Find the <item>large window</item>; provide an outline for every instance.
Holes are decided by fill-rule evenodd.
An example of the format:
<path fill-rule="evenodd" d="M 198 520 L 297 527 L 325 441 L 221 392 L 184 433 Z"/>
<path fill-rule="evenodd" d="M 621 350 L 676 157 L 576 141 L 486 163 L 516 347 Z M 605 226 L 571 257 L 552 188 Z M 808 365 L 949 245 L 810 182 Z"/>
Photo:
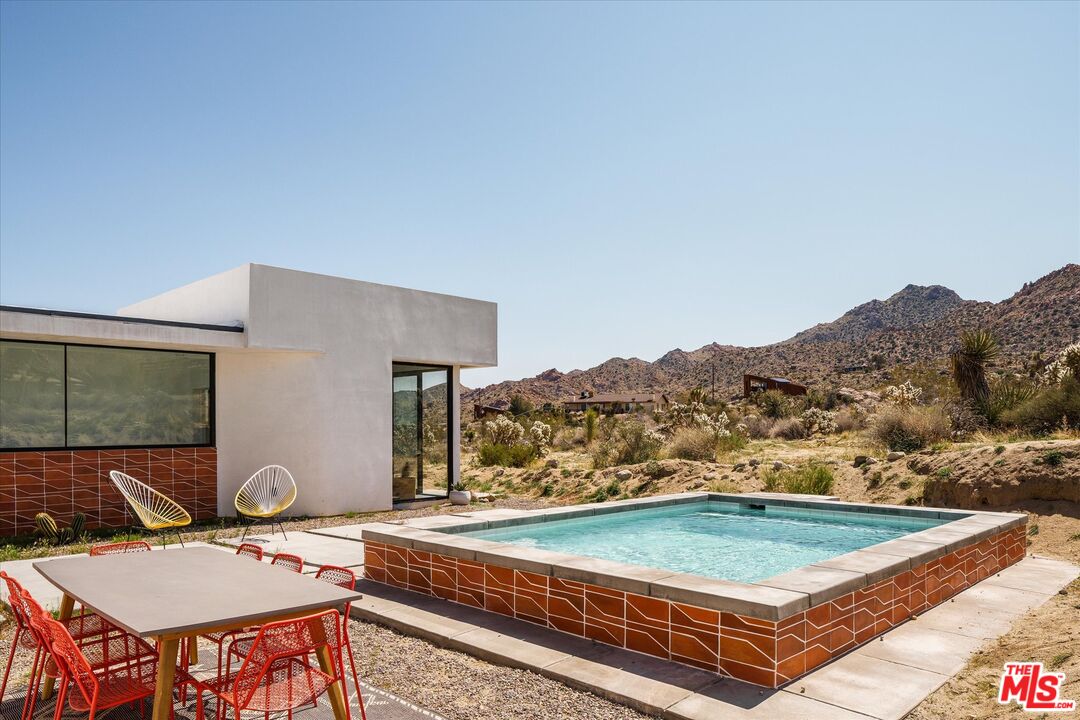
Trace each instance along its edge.
<path fill-rule="evenodd" d="M 6 340 L 0 343 L 0 449 L 90 448 L 211 445 L 213 441 L 213 358 L 211 354 L 93 346 L 49 344 Z"/>

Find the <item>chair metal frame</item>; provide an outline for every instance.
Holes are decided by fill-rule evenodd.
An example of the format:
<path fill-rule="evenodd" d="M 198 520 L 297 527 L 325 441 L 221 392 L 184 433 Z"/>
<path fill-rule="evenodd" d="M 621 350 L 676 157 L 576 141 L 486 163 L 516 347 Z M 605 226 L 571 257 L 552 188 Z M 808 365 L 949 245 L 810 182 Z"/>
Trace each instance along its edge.
<path fill-rule="evenodd" d="M 245 528 L 241 541 L 245 539 L 248 531 L 260 520 L 269 520 L 272 534 L 276 518 L 293 504 L 297 496 L 297 486 L 290 472 L 281 465 L 268 465 L 256 472 L 240 487 L 234 499 L 234 504 L 239 516 L 252 520 Z M 288 540 L 282 523 L 278 519 L 276 523 L 280 528 L 284 537 Z"/>
<path fill-rule="evenodd" d="M 176 502 L 148 485 L 122 472 L 114 470 L 109 472 L 110 479 L 127 502 L 145 528 L 153 533 L 161 531 L 174 530 L 182 547 L 184 547 L 183 538 L 178 528 L 190 525 L 192 521 L 190 514 Z"/>
<path fill-rule="evenodd" d="M 248 543 L 241 543 L 238 547 L 236 553 L 239 556 L 248 557 L 255 560 L 260 561 L 263 559 L 263 550 L 260 546 Z"/>
<path fill-rule="evenodd" d="M 112 543 L 98 544 L 91 547 L 89 554 L 92 557 L 119 554 L 124 554 L 142 552 L 150 552 L 152 549 L 151 545 L 145 540 L 137 540 Z"/>
<path fill-rule="evenodd" d="M 307 617 L 268 623 L 262 626 L 251 642 L 250 650 L 244 658 L 238 671 L 210 681 L 197 681 L 197 720 L 204 720 L 204 710 L 200 695 L 205 690 L 217 696 L 217 717 L 223 719 L 225 714 L 224 702 L 233 708 L 236 720 L 240 720 L 242 710 L 269 712 L 286 710 L 290 719 L 293 709 L 311 703 L 339 682 L 345 701 L 346 718 L 351 718 L 344 676 L 340 629 L 337 610 L 328 610 Z M 309 656 L 324 649 L 329 652 L 332 674 L 310 666 Z M 286 693 L 285 702 L 271 706 L 270 685 L 281 682 L 285 673 Z M 308 687 L 294 690 L 292 678 L 297 672 L 306 677 Z"/>
<path fill-rule="evenodd" d="M 277 553 L 274 557 L 270 564 L 276 566 L 298 573 L 302 572 L 304 563 L 302 557 L 294 554 L 286 553 Z"/>

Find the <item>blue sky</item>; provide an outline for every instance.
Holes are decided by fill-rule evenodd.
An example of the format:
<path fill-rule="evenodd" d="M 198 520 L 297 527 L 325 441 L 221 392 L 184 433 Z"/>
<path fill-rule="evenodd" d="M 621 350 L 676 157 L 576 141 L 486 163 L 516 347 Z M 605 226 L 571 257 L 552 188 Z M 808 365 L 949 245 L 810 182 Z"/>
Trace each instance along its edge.
<path fill-rule="evenodd" d="M 692 349 L 708 343 L 768 344 L 910 283 L 948 285 L 967 298 L 997 301 L 1064 263 L 1080 261 L 1080 93 L 1077 3 L 411 4 L 17 3 L 0 3 L 0 303 L 105 312 L 181 284 L 251 261 L 494 300 L 500 304 L 500 368 L 465 373 L 467 385 L 594 365 L 612 356 L 655 358 L 672 348 Z"/>

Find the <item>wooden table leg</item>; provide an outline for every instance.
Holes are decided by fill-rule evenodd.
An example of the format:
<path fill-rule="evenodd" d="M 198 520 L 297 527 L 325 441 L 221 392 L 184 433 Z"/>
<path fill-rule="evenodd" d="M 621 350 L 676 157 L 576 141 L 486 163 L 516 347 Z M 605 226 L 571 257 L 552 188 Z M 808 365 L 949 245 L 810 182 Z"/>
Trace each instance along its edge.
<path fill-rule="evenodd" d="M 173 702 L 174 675 L 178 659 L 179 639 L 165 639 L 158 642 L 158 662 L 156 686 L 153 704 L 153 720 L 169 720 Z"/>
<path fill-rule="evenodd" d="M 190 665 L 198 664 L 199 660 L 198 640 L 198 636 L 193 636 L 188 639 L 188 660 Z"/>
<path fill-rule="evenodd" d="M 74 606 L 74 598 L 64 593 L 61 601 L 58 614 L 58 620 L 63 623 L 71 618 Z M 55 678 L 47 677 L 40 697 L 43 701 L 49 699 L 53 694 L 55 682 Z"/>
<path fill-rule="evenodd" d="M 339 679 L 327 690 L 336 720 L 346 720 L 348 716 L 346 707 L 347 699 L 343 692 L 345 685 L 345 676 L 341 673 L 328 646 L 324 646 L 316 652 L 322 671 Z"/>

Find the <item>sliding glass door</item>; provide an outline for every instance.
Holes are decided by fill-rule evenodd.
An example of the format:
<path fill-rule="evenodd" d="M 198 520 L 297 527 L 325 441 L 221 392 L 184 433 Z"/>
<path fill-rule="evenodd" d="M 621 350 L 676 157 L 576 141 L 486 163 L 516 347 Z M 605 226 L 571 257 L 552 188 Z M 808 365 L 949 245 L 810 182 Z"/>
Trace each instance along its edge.
<path fill-rule="evenodd" d="M 393 445 L 393 498 L 395 502 L 448 497 L 450 471 L 450 419 L 455 409 L 451 389 L 451 372 L 449 367 L 400 363 L 393 363 L 392 437 Z"/>

